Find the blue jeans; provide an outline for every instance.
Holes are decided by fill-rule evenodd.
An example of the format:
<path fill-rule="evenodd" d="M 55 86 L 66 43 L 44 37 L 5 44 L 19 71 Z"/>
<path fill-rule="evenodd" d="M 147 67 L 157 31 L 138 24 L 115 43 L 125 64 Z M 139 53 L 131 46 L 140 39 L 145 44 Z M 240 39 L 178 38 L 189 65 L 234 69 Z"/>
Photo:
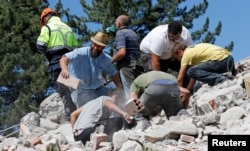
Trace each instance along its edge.
<path fill-rule="evenodd" d="M 213 86 L 226 80 L 228 78 L 224 76 L 223 77 L 222 73 L 231 72 L 233 76 L 234 75 L 236 74 L 235 69 L 234 60 L 232 56 L 230 54 L 228 57 L 220 61 L 209 61 L 202 63 L 199 64 L 189 68 L 187 72 L 187 74 L 189 77 L 202 82 L 206 83 L 211 86 Z"/>

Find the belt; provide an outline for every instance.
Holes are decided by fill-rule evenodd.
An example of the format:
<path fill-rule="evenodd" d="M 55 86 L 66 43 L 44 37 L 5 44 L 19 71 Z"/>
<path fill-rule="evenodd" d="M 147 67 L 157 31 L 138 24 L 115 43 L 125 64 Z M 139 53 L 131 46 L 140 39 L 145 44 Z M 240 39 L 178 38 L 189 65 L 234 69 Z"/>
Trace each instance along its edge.
<path fill-rule="evenodd" d="M 165 79 L 158 79 L 160 80 L 156 80 L 151 84 L 165 85 L 177 84 L 176 83 L 176 82 L 171 80 Z"/>

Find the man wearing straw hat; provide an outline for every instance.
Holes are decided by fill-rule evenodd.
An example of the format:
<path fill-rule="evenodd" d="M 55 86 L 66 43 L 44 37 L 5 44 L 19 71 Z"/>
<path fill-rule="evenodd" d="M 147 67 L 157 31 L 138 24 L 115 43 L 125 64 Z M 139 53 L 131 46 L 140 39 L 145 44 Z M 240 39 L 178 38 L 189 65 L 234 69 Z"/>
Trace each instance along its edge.
<path fill-rule="evenodd" d="M 77 89 L 72 89 L 71 98 L 78 108 L 91 100 L 103 95 L 108 95 L 110 89 L 104 86 L 102 79 L 102 73 L 106 73 L 104 74 L 109 75 L 114 83 L 115 83 L 116 87 L 122 89 L 122 85 L 119 77 L 116 70 L 112 64 L 111 57 L 104 53 L 103 50 L 108 43 L 108 39 L 107 35 L 99 31 L 95 36 L 91 37 L 92 43 L 90 47 L 83 47 L 75 49 L 71 52 L 67 53 L 62 57 L 60 61 L 60 65 L 62 70 L 61 75 L 64 78 L 68 78 L 70 75 L 80 79 L 80 83 Z"/>

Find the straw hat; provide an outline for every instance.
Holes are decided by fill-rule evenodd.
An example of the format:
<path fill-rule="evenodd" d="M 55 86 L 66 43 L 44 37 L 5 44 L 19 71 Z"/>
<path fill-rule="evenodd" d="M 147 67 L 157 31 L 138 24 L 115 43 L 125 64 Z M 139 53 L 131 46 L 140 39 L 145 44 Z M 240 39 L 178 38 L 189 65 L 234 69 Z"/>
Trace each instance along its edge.
<path fill-rule="evenodd" d="M 99 32 L 93 37 L 91 37 L 91 40 L 92 42 L 101 46 L 106 46 L 108 42 L 108 36 L 105 34 L 101 32 Z"/>

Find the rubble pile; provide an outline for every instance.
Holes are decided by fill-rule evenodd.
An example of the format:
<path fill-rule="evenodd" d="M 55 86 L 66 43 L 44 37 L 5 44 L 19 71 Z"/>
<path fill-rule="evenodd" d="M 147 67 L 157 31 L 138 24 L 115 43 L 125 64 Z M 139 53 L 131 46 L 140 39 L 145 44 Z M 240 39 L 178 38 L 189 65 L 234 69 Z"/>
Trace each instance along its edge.
<path fill-rule="evenodd" d="M 90 151 L 94 150 L 103 151 L 111 151 L 115 150 L 124 151 L 159 151 L 163 150 L 184 151 L 206 151 L 207 147 L 208 135 L 225 134 L 250 134 L 250 100 L 246 88 L 248 86 L 244 81 L 245 78 L 250 77 L 250 59 L 248 57 L 236 64 L 238 73 L 237 76 L 218 85 L 211 87 L 206 84 L 202 84 L 200 88 L 191 96 L 188 110 L 181 110 L 178 114 L 167 119 L 163 112 L 151 119 L 152 126 L 144 131 L 137 129 L 121 130 L 115 133 L 112 142 L 107 142 L 107 135 L 102 132 L 103 127 L 99 127 L 92 136 L 90 141 L 85 145 L 80 142 L 75 142 L 73 138 L 72 128 L 70 123 L 63 121 L 64 114 L 63 111 L 63 105 L 57 93 L 50 96 L 42 102 L 38 113 L 32 112 L 23 117 L 20 124 L 20 133 L 18 138 L 14 137 L 10 137 L 6 138 L 2 136 L 0 138 L 0 151 L 45 151 L 49 150 L 58 151 Z"/>

